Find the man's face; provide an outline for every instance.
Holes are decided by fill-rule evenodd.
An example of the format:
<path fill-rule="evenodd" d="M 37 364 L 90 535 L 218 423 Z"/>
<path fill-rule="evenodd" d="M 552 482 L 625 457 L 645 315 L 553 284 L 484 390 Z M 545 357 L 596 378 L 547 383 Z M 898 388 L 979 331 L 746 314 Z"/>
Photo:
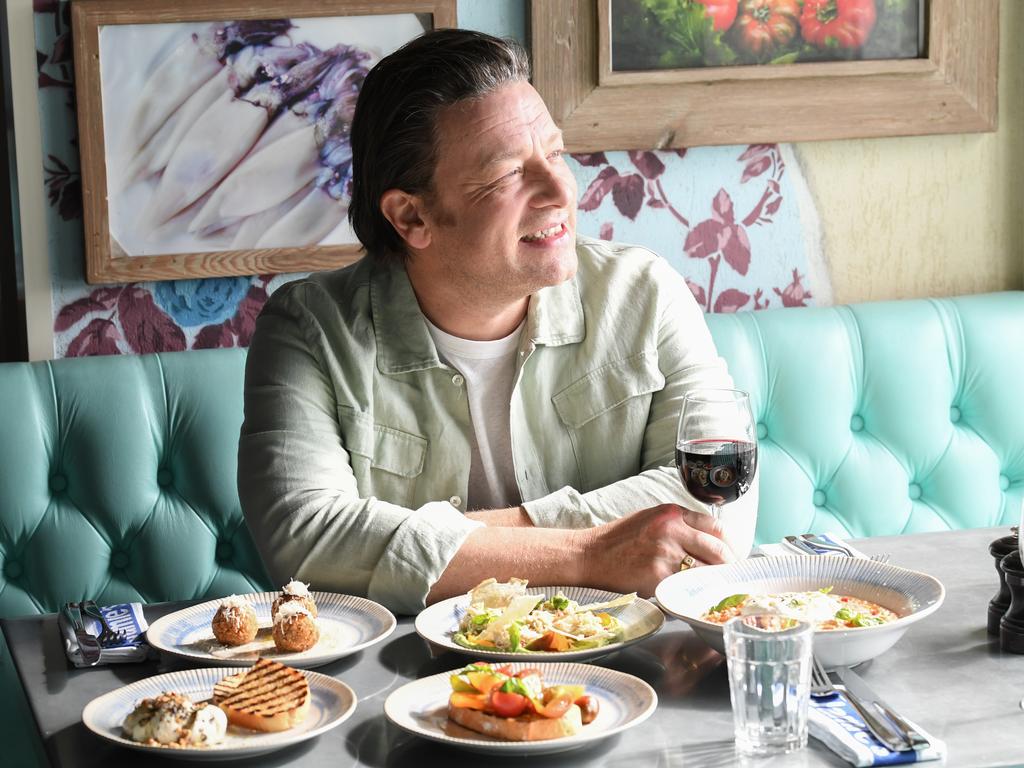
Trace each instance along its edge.
<path fill-rule="evenodd" d="M 538 93 L 525 81 L 505 86 L 481 99 L 453 105 L 442 111 L 437 122 L 438 160 L 434 175 L 434 192 L 427 200 L 423 218 L 430 228 L 430 245 L 414 258 L 437 260 L 431 271 L 471 297 L 486 301 L 505 302 L 521 299 L 544 287 L 561 283 L 575 275 L 577 264 L 575 249 L 576 183 L 562 156 L 562 136 Z"/>

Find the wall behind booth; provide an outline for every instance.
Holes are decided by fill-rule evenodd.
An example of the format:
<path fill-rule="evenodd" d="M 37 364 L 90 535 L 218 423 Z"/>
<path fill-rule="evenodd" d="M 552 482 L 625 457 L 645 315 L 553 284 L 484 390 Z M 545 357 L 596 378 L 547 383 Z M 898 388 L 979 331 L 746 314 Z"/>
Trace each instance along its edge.
<path fill-rule="evenodd" d="M 1001 3 L 1000 118 L 996 133 L 823 142 L 757 147 L 702 147 L 670 152 L 608 152 L 570 158 L 583 203 L 579 229 L 587 234 L 646 245 L 670 260 L 708 311 L 719 312 L 879 299 L 947 295 L 1024 287 L 1024 229 L 1019 201 L 1024 197 L 1024 49 L 1016 41 L 1024 30 L 1024 2 Z M 39 63 L 38 97 L 45 196 L 36 203 L 45 218 L 45 253 L 25 254 L 49 262 L 49 306 L 29 305 L 30 322 L 44 325 L 51 341 L 43 358 L 247 345 L 254 318 L 267 295 L 294 275 L 272 275 L 103 286 L 85 284 L 68 2 L 35 2 L 34 26 Z M 527 41 L 529 5 L 525 0 L 458 0 L 459 24 Z M 716 253 L 692 235 L 702 221 L 732 216 L 740 245 Z M 772 182 L 778 184 L 778 199 L 766 221 L 752 216 Z M 598 175 L 617 180 L 600 195 Z"/>

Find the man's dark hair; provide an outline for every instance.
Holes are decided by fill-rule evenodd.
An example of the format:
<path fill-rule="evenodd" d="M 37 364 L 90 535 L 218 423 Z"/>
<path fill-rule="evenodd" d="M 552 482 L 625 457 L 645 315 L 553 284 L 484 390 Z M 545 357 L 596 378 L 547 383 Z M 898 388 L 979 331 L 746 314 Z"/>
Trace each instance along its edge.
<path fill-rule="evenodd" d="M 518 42 L 463 29 L 442 29 L 424 33 L 380 61 L 367 75 L 359 95 L 351 129 L 352 167 L 352 193 L 348 216 L 355 233 L 371 258 L 404 259 L 407 255 L 404 242 L 380 210 L 380 200 L 385 191 L 396 188 L 412 194 L 431 194 L 437 158 L 436 122 L 441 109 L 462 101 L 484 96 L 507 84 L 530 79 L 528 55 Z"/>

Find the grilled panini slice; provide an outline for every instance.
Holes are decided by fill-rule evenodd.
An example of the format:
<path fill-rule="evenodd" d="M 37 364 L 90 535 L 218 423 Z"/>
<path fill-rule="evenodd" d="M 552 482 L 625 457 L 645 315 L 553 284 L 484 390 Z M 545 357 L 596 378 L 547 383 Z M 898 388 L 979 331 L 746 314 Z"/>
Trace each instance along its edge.
<path fill-rule="evenodd" d="M 215 705 L 227 698 L 236 691 L 245 676 L 246 672 L 241 672 L 226 677 L 216 683 L 213 692 L 212 701 Z"/>
<path fill-rule="evenodd" d="M 307 680 L 301 672 L 274 661 L 261 658 L 250 668 L 233 687 L 229 681 L 238 675 L 229 676 L 218 685 L 226 695 L 215 703 L 225 712 L 231 724 L 253 730 L 274 732 L 288 729 L 302 721 L 307 714 L 310 706 L 310 693 Z"/>

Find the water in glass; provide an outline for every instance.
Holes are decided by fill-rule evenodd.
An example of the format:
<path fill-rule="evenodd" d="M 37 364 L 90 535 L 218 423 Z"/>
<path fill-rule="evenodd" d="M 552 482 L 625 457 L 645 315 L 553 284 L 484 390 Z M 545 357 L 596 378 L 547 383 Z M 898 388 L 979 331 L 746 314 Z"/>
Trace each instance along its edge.
<path fill-rule="evenodd" d="M 734 720 L 736 748 L 740 754 L 759 756 L 791 752 L 806 746 L 811 670 L 813 626 L 808 622 L 785 618 L 775 615 L 750 615 L 733 618 L 724 627 L 727 663 Z"/>

